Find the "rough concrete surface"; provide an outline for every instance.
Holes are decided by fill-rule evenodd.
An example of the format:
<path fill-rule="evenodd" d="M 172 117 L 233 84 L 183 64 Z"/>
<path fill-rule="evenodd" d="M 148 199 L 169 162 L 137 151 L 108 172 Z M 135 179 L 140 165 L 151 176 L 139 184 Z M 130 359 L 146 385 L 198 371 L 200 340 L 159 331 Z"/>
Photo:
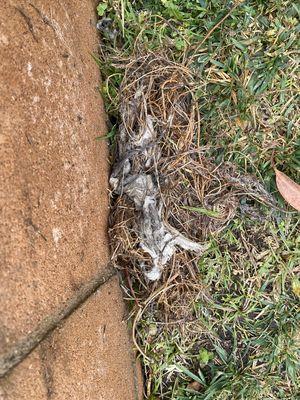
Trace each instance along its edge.
<path fill-rule="evenodd" d="M 20 364 L 5 378 L 0 381 L 0 400 L 25 400 L 29 399 L 42 400 L 50 399 L 57 400 L 79 399 L 96 400 L 132 400 L 141 399 L 141 394 L 138 394 L 137 387 L 136 371 L 131 352 L 131 347 L 127 334 L 127 327 L 126 316 L 117 277 L 105 284 L 84 304 L 67 319 L 61 327 L 57 329 L 44 340 L 27 359 Z"/>
<path fill-rule="evenodd" d="M 0 369 L 5 377 L 0 380 L 0 399 L 18 400 L 63 399 L 105 399 L 128 400 L 137 398 L 135 366 L 125 318 L 121 292 L 116 278 L 108 265 L 109 256 L 106 229 L 108 209 L 107 188 L 108 165 L 106 143 L 94 139 L 105 133 L 103 105 L 99 93 L 99 70 L 91 55 L 98 47 L 95 10 L 96 2 L 89 0 L 3 0 L 0 5 L 0 199 Z M 17 356 L 18 364 L 7 369 L 5 361 Z M 95 294 L 94 292 L 104 281 L 108 281 Z M 22 346 L 28 350 L 19 352 Z"/>
<path fill-rule="evenodd" d="M 98 90 L 99 71 L 90 53 L 97 50 L 94 5 L 91 1 L 49 1 L 37 0 L 25 1 L 15 0 L 1 2 L 0 9 L 0 79 L 0 154 L 1 172 L 0 177 L 1 197 L 0 201 L 1 217 L 0 240 L 0 353 L 17 344 L 20 339 L 26 337 L 45 317 L 55 311 L 58 306 L 73 296 L 83 283 L 90 279 L 107 264 L 106 218 L 107 214 L 107 169 L 105 144 L 94 139 L 105 131 L 104 120 L 100 118 L 103 109 Z"/>

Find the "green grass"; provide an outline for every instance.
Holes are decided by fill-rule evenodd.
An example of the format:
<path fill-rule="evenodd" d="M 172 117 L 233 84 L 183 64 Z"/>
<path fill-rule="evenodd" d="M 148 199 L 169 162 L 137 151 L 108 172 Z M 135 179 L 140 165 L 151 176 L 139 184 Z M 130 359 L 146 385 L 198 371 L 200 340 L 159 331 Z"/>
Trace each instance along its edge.
<path fill-rule="evenodd" d="M 289 221 L 281 222 L 278 227 L 269 222 L 264 225 L 243 220 L 235 220 L 230 228 L 222 235 L 212 242 L 212 246 L 200 261 L 199 268 L 206 295 L 195 301 L 192 314 L 200 323 L 196 326 L 198 333 L 187 339 L 183 338 L 180 328 L 169 333 L 159 327 L 159 332 L 154 331 L 155 324 L 150 311 L 140 325 L 140 336 L 150 360 L 145 360 L 145 364 L 151 373 L 150 378 L 153 391 L 159 398 L 192 399 L 296 399 L 299 392 L 299 324 L 300 320 L 299 307 L 299 299 L 291 288 L 299 268 L 299 240 L 294 237 L 295 232 L 289 233 Z M 189 393 L 187 386 L 190 379 L 198 380 L 201 385 L 200 394 Z M 244 244 L 240 236 L 253 239 L 253 243 Z M 152 330 L 157 337 L 154 342 L 150 334 Z"/>
<path fill-rule="evenodd" d="M 236 164 L 241 171 L 253 173 L 263 181 L 282 207 L 286 205 L 276 190 L 273 170 L 271 162 L 273 152 L 276 166 L 297 182 L 300 177 L 299 94 L 299 18 L 300 8 L 297 2 L 284 0 L 257 0 L 238 2 L 233 10 L 234 3 L 220 0 L 190 0 L 149 0 L 143 1 L 110 0 L 99 3 L 101 17 L 110 18 L 108 28 L 102 30 L 101 56 L 99 62 L 103 78 L 102 93 L 111 123 L 109 139 L 114 144 L 119 118 L 118 107 L 123 70 L 115 60 L 129 58 L 138 49 L 157 51 L 167 47 L 176 61 L 189 64 L 198 77 L 196 92 L 201 116 L 201 144 L 208 146 L 208 155 L 218 163 L 230 161 Z M 138 323 L 138 340 L 146 357 L 142 357 L 145 373 L 145 390 L 149 399 L 220 400 L 242 399 L 249 400 L 298 399 L 300 395 L 300 366 L 299 299 L 300 247 L 298 215 L 266 211 L 264 216 L 251 220 L 239 214 L 219 236 L 210 239 L 210 247 L 199 262 L 199 281 L 204 291 L 188 298 L 184 304 L 193 320 L 190 331 L 177 324 L 169 326 L 161 323 L 160 304 L 155 303 L 146 309 Z M 191 388 L 190 382 L 197 382 L 197 392 Z M 225 15 L 225 20 L 213 30 Z M 205 208 L 199 208 L 199 212 L 205 214 Z"/>

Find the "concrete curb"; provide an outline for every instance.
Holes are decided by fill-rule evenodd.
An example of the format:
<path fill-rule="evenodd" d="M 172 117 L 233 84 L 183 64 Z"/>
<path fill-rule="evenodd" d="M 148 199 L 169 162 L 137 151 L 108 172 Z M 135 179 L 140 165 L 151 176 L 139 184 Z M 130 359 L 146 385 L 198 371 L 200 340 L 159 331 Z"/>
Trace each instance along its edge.
<path fill-rule="evenodd" d="M 116 275 L 116 270 L 109 266 L 107 270 L 102 272 L 80 288 L 74 297 L 72 298 L 53 314 L 45 318 L 39 326 L 23 340 L 18 343 L 6 352 L 4 356 L 0 358 L 0 377 L 4 377 L 9 371 L 23 360 L 38 344 L 66 318 L 74 311 L 98 289 L 102 285 L 109 281 L 112 277 Z"/>

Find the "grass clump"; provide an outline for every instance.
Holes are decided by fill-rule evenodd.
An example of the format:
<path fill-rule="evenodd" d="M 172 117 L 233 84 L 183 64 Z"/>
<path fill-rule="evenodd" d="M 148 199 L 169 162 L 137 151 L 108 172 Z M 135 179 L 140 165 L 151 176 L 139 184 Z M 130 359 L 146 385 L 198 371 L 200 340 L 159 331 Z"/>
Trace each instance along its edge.
<path fill-rule="evenodd" d="M 139 248 L 133 223 L 133 209 L 126 199 L 112 198 L 111 236 L 113 259 L 123 272 L 125 296 L 131 305 L 135 342 L 140 351 L 145 373 L 145 394 L 148 399 L 214 400 L 219 399 L 297 399 L 300 391 L 299 348 L 299 271 L 299 220 L 297 215 L 281 210 L 286 206 L 276 190 L 271 160 L 294 180 L 299 181 L 300 159 L 298 85 L 298 65 L 299 5 L 292 1 L 264 1 L 256 0 L 229 2 L 217 0 L 206 1 L 152 0 L 145 1 L 107 0 L 98 5 L 101 40 L 99 63 L 103 77 L 102 91 L 109 120 L 112 163 L 116 153 L 119 129 L 124 120 L 123 110 L 144 83 L 146 106 L 161 123 L 161 133 L 175 104 L 178 118 L 167 135 L 161 134 L 163 160 L 156 167 L 160 173 L 161 192 L 166 205 L 165 219 L 182 233 L 209 245 L 203 256 L 197 257 L 176 254 L 165 269 L 160 282 L 150 283 L 144 278 L 137 261 L 144 256 Z M 165 66 L 177 66 L 174 74 L 166 71 Z M 171 183 L 165 184 L 164 176 L 171 175 Z M 161 90 L 169 82 L 168 91 Z M 134 122 L 130 129 L 134 130 L 138 123 Z M 165 118 L 158 116 L 160 109 Z M 183 106 L 179 99 L 185 98 Z"/>

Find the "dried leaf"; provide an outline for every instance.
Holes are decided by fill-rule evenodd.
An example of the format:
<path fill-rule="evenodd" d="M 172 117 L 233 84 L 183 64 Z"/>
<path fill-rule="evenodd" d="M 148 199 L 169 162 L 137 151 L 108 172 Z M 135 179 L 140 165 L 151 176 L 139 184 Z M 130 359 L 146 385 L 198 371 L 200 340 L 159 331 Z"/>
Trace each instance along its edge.
<path fill-rule="evenodd" d="M 293 207 L 297 210 L 300 211 L 300 185 L 299 185 L 282 172 L 278 171 L 280 170 L 275 169 L 276 178 L 276 182 L 278 190 L 284 199 Z"/>
<path fill-rule="evenodd" d="M 192 390 L 198 392 L 199 392 L 201 388 L 201 384 L 199 382 L 195 381 L 194 381 L 190 383 L 189 383 L 187 387 L 187 389 Z"/>
<path fill-rule="evenodd" d="M 295 295 L 300 298 L 300 280 L 298 278 L 294 278 L 292 282 L 292 290 Z"/>

